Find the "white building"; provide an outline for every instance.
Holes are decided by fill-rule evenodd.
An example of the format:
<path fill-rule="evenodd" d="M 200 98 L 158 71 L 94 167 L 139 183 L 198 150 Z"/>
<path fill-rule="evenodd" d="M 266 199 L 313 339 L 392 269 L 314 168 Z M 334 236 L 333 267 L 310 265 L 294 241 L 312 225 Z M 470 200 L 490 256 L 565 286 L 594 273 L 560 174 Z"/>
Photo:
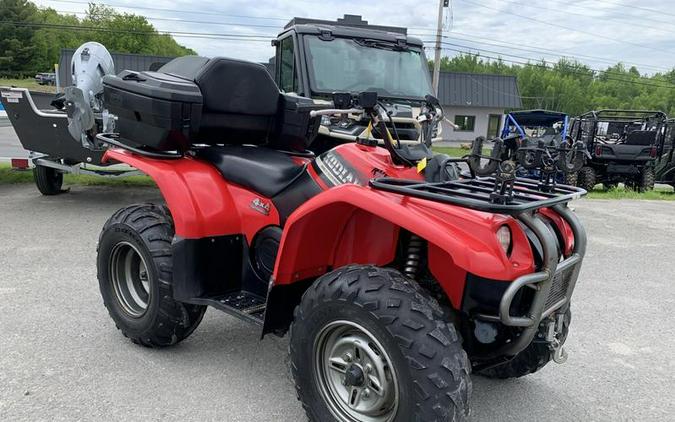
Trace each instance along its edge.
<path fill-rule="evenodd" d="M 440 76 L 438 97 L 443 107 L 446 118 L 461 128 L 453 129 L 444 123 L 442 136 L 445 141 L 469 142 L 480 136 L 486 136 L 488 139 L 499 135 L 503 122 L 505 110 L 522 108 L 521 99 L 515 77 L 511 76 L 467 73 L 441 72 Z"/>

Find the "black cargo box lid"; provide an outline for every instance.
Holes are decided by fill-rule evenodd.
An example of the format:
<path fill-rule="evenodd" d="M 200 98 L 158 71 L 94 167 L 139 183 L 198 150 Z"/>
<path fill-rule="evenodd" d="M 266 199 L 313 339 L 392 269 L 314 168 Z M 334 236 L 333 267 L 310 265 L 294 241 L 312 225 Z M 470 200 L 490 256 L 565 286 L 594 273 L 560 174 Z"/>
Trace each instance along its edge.
<path fill-rule="evenodd" d="M 120 73 L 116 76 L 108 75 L 103 78 L 103 84 L 105 86 L 151 98 L 176 102 L 191 103 L 196 103 L 200 104 L 204 101 L 199 87 L 192 81 L 169 74 L 157 72 L 138 72 L 126 70 Z"/>

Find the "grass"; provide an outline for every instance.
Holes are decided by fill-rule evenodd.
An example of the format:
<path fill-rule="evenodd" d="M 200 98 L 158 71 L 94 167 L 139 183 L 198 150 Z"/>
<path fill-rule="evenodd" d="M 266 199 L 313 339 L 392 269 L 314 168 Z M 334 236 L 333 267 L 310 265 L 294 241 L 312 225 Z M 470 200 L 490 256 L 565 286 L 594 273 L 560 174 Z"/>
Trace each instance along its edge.
<path fill-rule="evenodd" d="M 0 78 L 0 86 L 7 86 L 23 88 L 27 88 L 32 91 L 51 93 L 56 93 L 56 89 L 55 86 L 40 85 L 36 83 L 34 79 L 14 79 Z"/>
<path fill-rule="evenodd" d="M 433 147 L 433 151 L 439 153 L 446 154 L 452 157 L 461 157 L 471 152 L 467 149 L 465 149 L 457 147 Z"/>
<path fill-rule="evenodd" d="M 599 199 L 612 200 L 621 199 L 644 200 L 660 200 L 675 201 L 675 193 L 671 187 L 658 187 L 652 191 L 641 193 L 619 187 L 606 191 L 602 189 L 601 185 L 597 185 L 595 189 L 586 196 L 591 199 Z M 147 176 L 133 176 L 117 178 L 112 178 L 83 175 L 78 175 L 66 174 L 64 177 L 64 185 L 107 186 L 129 186 L 154 187 L 155 185 L 151 178 Z M 11 169 L 10 165 L 5 163 L 0 163 L 0 185 L 7 184 L 11 184 L 34 183 L 32 171 L 28 170 L 19 170 Z M 433 151 L 447 154 L 451 156 L 460 156 L 465 155 L 466 150 L 459 148 L 437 147 Z"/>
<path fill-rule="evenodd" d="M 605 191 L 597 186 L 593 191 L 588 193 L 587 197 L 591 199 L 605 199 L 609 200 L 618 199 L 653 200 L 664 200 L 675 201 L 675 193 L 672 188 L 668 187 L 662 188 L 660 186 L 651 191 L 640 193 L 632 190 L 619 187 L 606 191 Z"/>
<path fill-rule="evenodd" d="M 124 186 L 151 187 L 156 186 L 150 177 L 141 175 L 116 178 L 85 175 L 80 175 L 66 174 L 64 177 L 64 185 L 105 186 Z M 31 170 L 20 170 L 12 169 L 9 164 L 4 163 L 0 163 L 0 185 L 5 184 L 15 184 L 34 183 L 33 174 Z"/>

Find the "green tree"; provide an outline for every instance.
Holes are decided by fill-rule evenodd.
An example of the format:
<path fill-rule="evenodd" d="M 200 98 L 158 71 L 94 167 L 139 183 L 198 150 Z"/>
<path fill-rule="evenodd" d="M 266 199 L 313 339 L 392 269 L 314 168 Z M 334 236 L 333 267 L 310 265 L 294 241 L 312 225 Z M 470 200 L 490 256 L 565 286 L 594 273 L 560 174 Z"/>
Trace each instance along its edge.
<path fill-rule="evenodd" d="M 34 71 L 31 67 L 35 53 L 35 47 L 32 41 L 35 29 L 31 24 L 37 23 L 38 17 L 38 11 L 35 5 L 25 0 L 0 0 L 0 74 L 7 74 Z"/>

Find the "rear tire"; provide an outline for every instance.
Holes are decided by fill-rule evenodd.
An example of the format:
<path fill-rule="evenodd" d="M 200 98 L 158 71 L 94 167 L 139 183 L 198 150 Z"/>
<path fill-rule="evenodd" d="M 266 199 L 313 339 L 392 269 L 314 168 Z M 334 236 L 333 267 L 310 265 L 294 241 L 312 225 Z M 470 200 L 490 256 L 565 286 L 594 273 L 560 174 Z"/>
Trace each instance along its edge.
<path fill-rule="evenodd" d="M 470 364 L 454 326 L 444 321 L 441 307 L 413 281 L 394 270 L 367 266 L 349 266 L 322 276 L 304 294 L 300 304 L 296 309 L 290 332 L 290 362 L 298 396 L 311 421 L 406 421 L 464 421 L 468 415 L 471 391 Z"/>
<path fill-rule="evenodd" d="M 655 181 L 655 169 L 652 167 L 646 167 L 642 171 L 636 184 L 639 192 L 644 192 L 649 191 L 654 189 Z"/>
<path fill-rule="evenodd" d="M 594 188 L 597 183 L 596 172 L 592 167 L 587 167 L 585 166 L 579 171 L 578 176 L 578 186 L 584 189 L 590 193 Z"/>
<path fill-rule="evenodd" d="M 63 180 L 63 173 L 60 172 L 53 168 L 39 165 L 36 165 L 33 169 L 34 180 L 38 189 L 43 195 L 50 196 L 59 194 L 63 192 L 62 188 Z"/>
<path fill-rule="evenodd" d="M 522 351 L 509 361 L 500 365 L 479 371 L 478 374 L 490 378 L 505 379 L 522 377 L 538 371 L 551 361 L 553 354 L 547 342 L 541 342 L 535 339 Z M 568 334 L 571 321 L 571 311 L 568 307 L 563 322 L 563 328 L 559 339 L 562 345 L 566 340 Z"/>
<path fill-rule="evenodd" d="M 207 307 L 179 302 L 173 299 L 171 243 L 174 235 L 173 223 L 167 208 L 151 204 L 142 204 L 126 207 L 116 212 L 105 225 L 99 238 L 97 264 L 99 285 L 104 304 L 118 329 L 133 342 L 148 347 L 161 347 L 175 344 L 186 338 L 197 328 Z"/>

